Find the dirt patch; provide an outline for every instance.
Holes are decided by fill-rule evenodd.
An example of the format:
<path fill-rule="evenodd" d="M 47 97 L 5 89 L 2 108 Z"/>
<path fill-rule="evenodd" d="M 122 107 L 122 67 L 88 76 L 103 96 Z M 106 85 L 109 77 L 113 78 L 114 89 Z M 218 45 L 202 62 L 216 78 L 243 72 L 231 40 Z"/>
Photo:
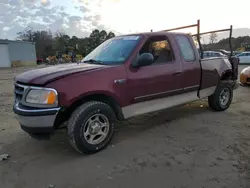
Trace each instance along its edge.
<path fill-rule="evenodd" d="M 227 111 L 218 113 L 209 109 L 206 100 L 198 101 L 179 107 L 134 118 L 121 123 L 117 127 L 117 133 L 113 142 L 107 149 L 94 155 L 84 156 L 77 154 L 68 144 L 65 130 L 59 130 L 50 141 L 37 141 L 31 138 L 21 130 L 12 111 L 13 95 L 13 76 L 29 69 L 21 68 L 0 70 L 0 154 L 10 154 L 8 160 L 0 161 L 0 188 L 45 188 L 49 187 L 62 188 L 87 188 L 134 187 L 201 188 L 250 188 L 250 115 L 249 95 L 250 87 L 239 87 L 234 93 L 233 103 Z"/>
<path fill-rule="evenodd" d="M 29 66 L 33 66 L 33 67 L 37 65 L 38 64 L 34 61 L 14 61 L 12 62 L 11 63 L 11 67 L 16 68 L 16 67 Z"/>

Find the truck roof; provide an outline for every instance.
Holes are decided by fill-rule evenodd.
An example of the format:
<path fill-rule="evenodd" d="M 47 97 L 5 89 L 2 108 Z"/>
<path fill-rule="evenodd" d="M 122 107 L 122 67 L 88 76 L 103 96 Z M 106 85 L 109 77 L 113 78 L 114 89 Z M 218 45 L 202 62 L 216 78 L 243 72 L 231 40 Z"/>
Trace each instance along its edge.
<path fill-rule="evenodd" d="M 170 32 L 160 31 L 158 32 L 149 32 L 135 33 L 123 35 L 118 36 L 116 37 L 127 36 L 136 36 L 134 35 L 139 36 L 137 35 L 142 36 L 150 36 L 165 35 L 167 33 L 175 34 L 188 35 L 189 35 L 189 34 L 181 32 Z"/>

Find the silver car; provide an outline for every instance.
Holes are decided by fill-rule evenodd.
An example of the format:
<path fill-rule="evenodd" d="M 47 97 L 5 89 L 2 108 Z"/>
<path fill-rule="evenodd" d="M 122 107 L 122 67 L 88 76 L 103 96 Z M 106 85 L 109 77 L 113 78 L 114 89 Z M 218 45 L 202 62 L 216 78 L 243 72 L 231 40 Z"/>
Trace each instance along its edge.
<path fill-rule="evenodd" d="M 225 57 L 227 56 L 223 54 L 223 53 L 215 51 L 204 51 L 203 54 L 203 58 L 219 57 Z"/>

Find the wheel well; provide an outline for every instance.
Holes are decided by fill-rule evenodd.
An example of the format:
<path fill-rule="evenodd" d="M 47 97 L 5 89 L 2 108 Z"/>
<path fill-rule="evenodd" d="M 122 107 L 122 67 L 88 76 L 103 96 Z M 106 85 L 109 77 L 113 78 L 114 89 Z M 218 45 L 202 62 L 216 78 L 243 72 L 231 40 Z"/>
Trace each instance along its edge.
<path fill-rule="evenodd" d="M 231 80 L 232 78 L 232 72 L 230 71 L 225 72 L 221 77 L 221 80 Z"/>
<path fill-rule="evenodd" d="M 107 104 L 112 108 L 115 113 L 118 120 L 122 120 L 124 119 L 123 114 L 121 108 L 114 98 L 103 94 L 95 94 L 87 96 L 81 98 L 76 101 L 69 107 L 65 109 L 66 110 L 61 113 L 63 114 L 60 114 L 61 119 L 60 124 L 68 120 L 75 109 L 84 103 L 88 101 L 98 101 L 103 102 Z"/>

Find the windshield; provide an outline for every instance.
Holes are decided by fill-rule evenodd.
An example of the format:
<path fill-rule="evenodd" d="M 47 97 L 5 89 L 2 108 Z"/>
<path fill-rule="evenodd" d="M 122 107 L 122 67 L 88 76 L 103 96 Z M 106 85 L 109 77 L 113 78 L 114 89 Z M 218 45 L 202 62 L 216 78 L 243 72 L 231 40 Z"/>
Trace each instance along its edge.
<path fill-rule="evenodd" d="M 96 48 L 89 54 L 83 59 L 83 62 L 89 63 L 93 63 L 98 62 L 104 64 L 110 65 L 115 64 L 120 64 L 124 63 L 131 53 L 136 46 L 140 38 L 140 36 L 125 36 L 121 37 L 118 37 L 110 39 L 104 42 Z"/>

